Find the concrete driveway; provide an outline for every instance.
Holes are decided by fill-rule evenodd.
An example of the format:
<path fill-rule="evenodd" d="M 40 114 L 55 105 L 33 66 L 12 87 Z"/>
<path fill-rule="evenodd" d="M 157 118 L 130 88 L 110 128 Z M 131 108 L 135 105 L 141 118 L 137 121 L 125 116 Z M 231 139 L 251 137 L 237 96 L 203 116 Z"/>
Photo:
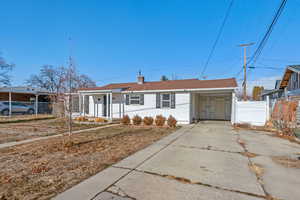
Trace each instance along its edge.
<path fill-rule="evenodd" d="M 129 199 L 148 200 L 186 200 L 220 200 L 235 200 L 278 199 L 295 200 L 300 198 L 300 170 L 294 161 L 300 156 L 300 145 L 272 136 L 268 133 L 242 130 L 236 131 L 226 122 L 203 122 L 196 125 L 189 125 L 166 137 L 156 143 L 110 167 L 56 197 L 56 199 L 88 199 L 103 200 L 114 199 L 125 200 Z"/>

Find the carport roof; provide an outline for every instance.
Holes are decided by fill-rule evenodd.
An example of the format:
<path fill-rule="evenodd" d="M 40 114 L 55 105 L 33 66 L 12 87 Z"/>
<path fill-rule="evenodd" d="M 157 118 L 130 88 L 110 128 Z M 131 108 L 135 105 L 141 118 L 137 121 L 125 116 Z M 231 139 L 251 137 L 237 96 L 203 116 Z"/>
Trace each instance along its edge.
<path fill-rule="evenodd" d="M 20 86 L 14 87 L 10 87 L 6 86 L 8 87 L 0 87 L 0 93 L 5 93 L 3 92 L 7 93 L 9 92 L 13 93 L 30 94 L 45 95 L 49 95 L 52 93 L 47 90 L 39 88 L 30 87 Z"/>
<path fill-rule="evenodd" d="M 237 84 L 235 78 L 229 78 L 227 79 L 223 79 L 205 80 L 191 79 L 173 80 L 161 81 L 149 82 L 145 82 L 142 84 L 138 84 L 137 82 L 125 83 L 115 83 L 106 85 L 101 87 L 87 88 L 83 88 L 79 89 L 79 91 L 83 91 L 88 90 L 88 91 L 97 90 L 103 90 L 101 91 L 109 90 L 122 89 L 122 91 L 135 91 L 158 90 L 167 90 L 190 89 L 204 89 L 233 88 L 237 87 Z"/>

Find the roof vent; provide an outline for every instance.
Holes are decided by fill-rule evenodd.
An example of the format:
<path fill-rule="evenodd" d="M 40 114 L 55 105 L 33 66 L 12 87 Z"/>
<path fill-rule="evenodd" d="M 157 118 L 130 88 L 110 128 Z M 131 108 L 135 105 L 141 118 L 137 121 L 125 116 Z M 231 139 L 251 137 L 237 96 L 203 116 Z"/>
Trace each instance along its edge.
<path fill-rule="evenodd" d="M 144 76 L 142 76 L 141 71 L 139 71 L 137 79 L 138 80 L 138 84 L 144 84 Z"/>

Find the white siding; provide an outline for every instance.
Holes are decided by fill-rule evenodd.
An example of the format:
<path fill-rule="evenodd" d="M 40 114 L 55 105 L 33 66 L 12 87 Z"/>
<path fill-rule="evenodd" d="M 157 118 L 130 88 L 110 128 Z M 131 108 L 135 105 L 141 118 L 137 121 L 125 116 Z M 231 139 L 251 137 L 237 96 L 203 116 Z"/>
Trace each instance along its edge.
<path fill-rule="evenodd" d="M 185 124 L 190 123 L 190 93 L 176 93 L 175 95 L 175 99 L 176 105 L 175 109 L 167 108 L 156 108 L 156 94 L 154 93 L 145 93 L 144 96 L 144 105 L 124 105 L 125 107 L 125 114 L 129 115 L 131 118 L 136 114 L 142 117 L 148 116 L 155 117 L 156 115 L 160 115 L 160 114 L 167 118 L 170 114 L 171 115 L 177 119 L 178 123 L 180 123 Z"/>

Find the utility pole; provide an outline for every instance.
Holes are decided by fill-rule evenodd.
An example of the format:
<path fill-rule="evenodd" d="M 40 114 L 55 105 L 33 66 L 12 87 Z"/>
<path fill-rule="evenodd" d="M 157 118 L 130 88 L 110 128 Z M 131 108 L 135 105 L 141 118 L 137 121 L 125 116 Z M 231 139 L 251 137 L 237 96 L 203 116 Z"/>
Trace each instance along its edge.
<path fill-rule="evenodd" d="M 243 47 L 244 49 L 244 74 L 243 89 L 243 100 L 246 101 L 247 99 L 247 84 L 246 86 L 247 77 L 246 72 L 247 74 L 247 62 L 246 51 L 247 47 L 252 45 L 255 43 L 249 43 L 245 44 L 240 44 L 239 47 Z"/>

